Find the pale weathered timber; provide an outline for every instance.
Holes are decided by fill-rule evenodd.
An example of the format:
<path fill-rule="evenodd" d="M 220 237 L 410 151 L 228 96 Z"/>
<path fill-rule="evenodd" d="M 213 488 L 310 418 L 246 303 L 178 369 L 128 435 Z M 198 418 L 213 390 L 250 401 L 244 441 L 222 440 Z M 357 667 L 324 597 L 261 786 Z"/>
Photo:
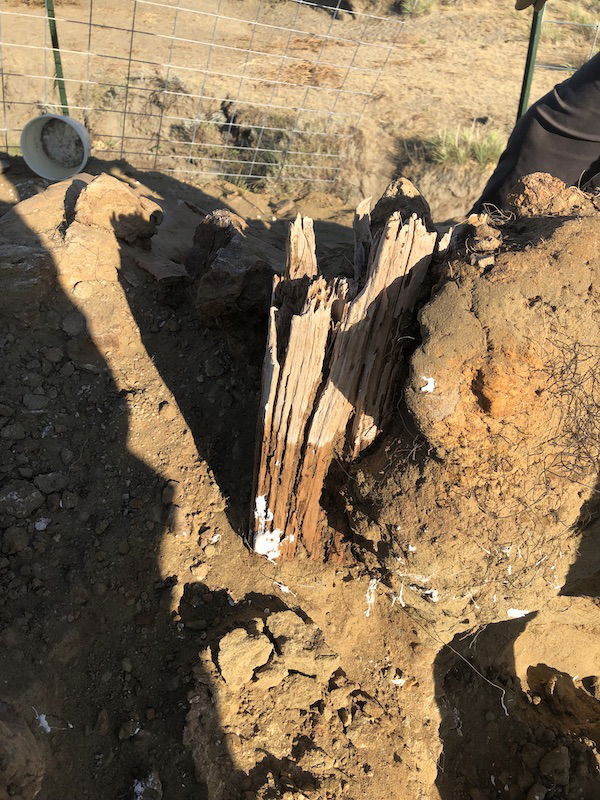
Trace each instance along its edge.
<path fill-rule="evenodd" d="M 411 321 L 414 308 L 418 300 L 436 242 L 436 234 L 428 232 L 422 222 L 414 214 L 403 227 L 398 227 L 398 215 L 394 214 L 388 223 L 387 236 L 397 236 L 395 243 L 383 248 L 375 269 L 367 279 L 371 283 L 368 303 L 364 303 L 361 310 L 364 315 L 362 325 L 368 327 L 368 332 L 364 335 L 363 360 L 358 388 L 353 401 L 354 411 L 349 441 L 352 457 L 356 456 L 372 443 L 389 419 L 394 386 L 402 363 L 401 353 L 405 348 L 404 330 Z"/>
<path fill-rule="evenodd" d="M 312 220 L 297 218 L 289 229 L 285 278 L 275 282 L 266 351 L 263 367 L 262 391 L 258 441 L 261 445 L 256 482 L 255 507 L 253 512 L 254 550 L 271 558 L 280 556 L 284 530 L 292 530 L 290 516 L 307 429 L 323 379 L 328 339 L 333 326 L 337 325 L 348 290 L 347 281 L 329 282 L 318 276 Z"/>
<path fill-rule="evenodd" d="M 353 224 L 354 236 L 354 279 L 358 286 L 366 275 L 366 270 L 373 239 L 371 231 L 371 223 L 370 210 L 371 198 L 369 197 L 360 202 L 357 206 Z"/>
<path fill-rule="evenodd" d="M 304 277 L 312 278 L 318 275 L 318 269 L 316 253 L 316 245 L 313 222 L 311 218 L 303 218 L 298 214 L 295 220 L 291 223 L 287 241 L 285 277 L 289 280 L 298 279 Z"/>
<path fill-rule="evenodd" d="M 263 373 L 262 419 L 259 428 L 260 455 L 257 459 L 255 506 L 253 510 L 253 544 L 256 551 L 272 559 L 295 556 L 300 551 L 315 559 L 328 555 L 327 525 L 319 500 L 332 460 L 337 454 L 351 459 L 372 443 L 387 420 L 396 380 L 402 361 L 402 331 L 411 320 L 436 243 L 436 234 L 414 213 L 404 225 L 400 212 L 394 212 L 372 239 L 367 205 L 362 203 L 355 218 L 356 245 L 355 280 L 350 284 L 341 280 L 330 282 L 318 275 L 312 222 L 298 218 L 290 228 L 285 276 L 274 288 L 268 341 Z"/>

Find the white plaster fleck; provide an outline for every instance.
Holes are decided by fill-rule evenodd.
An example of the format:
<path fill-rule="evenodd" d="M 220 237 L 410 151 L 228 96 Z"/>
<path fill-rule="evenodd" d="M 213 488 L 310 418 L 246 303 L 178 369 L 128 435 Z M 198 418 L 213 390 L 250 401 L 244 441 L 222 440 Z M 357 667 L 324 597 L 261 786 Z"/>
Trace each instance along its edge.
<path fill-rule="evenodd" d="M 421 376 L 421 379 L 426 383 L 419 389 L 423 393 L 432 393 L 436 387 L 436 383 L 434 377 Z"/>
<path fill-rule="evenodd" d="M 46 714 L 42 713 L 38 713 L 34 706 L 32 708 L 34 712 L 36 721 L 38 722 L 39 726 L 45 733 L 50 734 L 52 730 L 51 726 L 48 722 Z"/>
<path fill-rule="evenodd" d="M 375 602 L 377 586 L 380 580 L 374 578 L 369 581 L 369 584 L 366 593 L 366 599 L 367 607 L 364 613 L 365 617 L 369 617 L 373 611 Z"/>

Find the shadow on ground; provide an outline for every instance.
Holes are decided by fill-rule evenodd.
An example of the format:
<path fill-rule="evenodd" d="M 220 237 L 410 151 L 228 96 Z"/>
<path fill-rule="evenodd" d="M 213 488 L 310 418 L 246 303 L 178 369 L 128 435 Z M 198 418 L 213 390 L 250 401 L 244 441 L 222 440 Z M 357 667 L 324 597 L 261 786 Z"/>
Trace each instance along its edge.
<path fill-rule="evenodd" d="M 128 798 L 154 774 L 159 776 L 164 797 L 173 800 L 206 797 L 203 775 L 196 776 L 190 753 L 183 744 L 188 692 L 198 675 L 198 649 L 270 606 L 283 605 L 275 598 L 247 598 L 235 605 L 224 591 L 212 591 L 194 578 L 177 589 L 178 575 L 166 575 L 162 555 L 165 537 L 171 535 L 163 498 L 171 475 L 146 463 L 131 447 L 131 402 L 143 402 L 144 397 L 123 388 L 123 375 L 115 376 L 93 339 L 72 297 L 61 288 L 52 256 L 25 226 L 5 240 L 0 219 L 0 244 L 3 272 L 0 330 L 2 356 L 0 525 L 3 529 L 0 563 L 0 673 L 3 679 L 2 699 L 31 725 L 46 763 L 42 794 L 46 800 Z M 249 504 L 264 321 L 250 320 L 248 329 L 255 342 L 253 359 L 241 358 L 219 328 L 202 328 L 182 286 L 133 279 L 124 255 L 117 283 L 127 301 L 145 350 L 177 404 L 194 439 L 200 460 L 207 462 L 228 502 L 229 520 L 243 531 Z M 163 196 L 178 197 L 208 211 L 224 204 L 169 177 L 126 170 Z M 221 787 L 224 800 L 261 785 L 268 770 L 285 772 L 289 768 L 267 760 L 249 778 L 222 762 L 219 773 L 231 775 L 230 785 Z M 185 627 L 178 615 L 178 597 L 201 592 L 203 600 L 203 629 Z M 44 187 L 16 162 L 13 175 L 15 196 L 33 194 Z M 215 716 L 214 741 L 223 741 L 220 759 L 231 761 Z M 268 234 L 282 244 L 286 222 L 280 221 Z M 161 430 L 159 420 L 148 417 L 148 437 Z M 29 282 L 13 280 L 27 268 Z M 198 533 L 205 538 L 213 533 L 209 526 Z M 238 336 L 246 337 L 242 320 Z"/>

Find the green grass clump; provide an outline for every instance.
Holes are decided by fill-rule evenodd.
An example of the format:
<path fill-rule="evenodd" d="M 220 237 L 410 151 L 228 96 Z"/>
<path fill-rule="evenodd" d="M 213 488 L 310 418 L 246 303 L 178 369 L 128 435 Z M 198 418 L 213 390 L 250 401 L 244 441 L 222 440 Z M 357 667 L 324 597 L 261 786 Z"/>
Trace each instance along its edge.
<path fill-rule="evenodd" d="M 462 165 L 474 162 L 483 167 L 496 163 L 505 147 L 505 140 L 501 135 L 494 131 L 482 133 L 474 128 L 465 129 L 458 127 L 455 132 L 445 131 L 439 133 L 426 142 L 426 149 L 431 160 L 438 164 L 445 165 Z"/>

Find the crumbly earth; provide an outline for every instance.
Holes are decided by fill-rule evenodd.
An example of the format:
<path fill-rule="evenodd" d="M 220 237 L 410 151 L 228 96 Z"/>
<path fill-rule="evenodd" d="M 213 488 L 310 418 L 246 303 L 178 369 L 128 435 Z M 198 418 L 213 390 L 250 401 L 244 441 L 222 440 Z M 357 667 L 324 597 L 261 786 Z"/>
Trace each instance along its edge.
<path fill-rule="evenodd" d="M 273 563 L 251 552 L 241 538 L 249 508 L 264 317 L 231 320 L 221 327 L 206 327 L 193 308 L 182 268 L 202 214 L 185 200 L 155 196 L 107 176 L 82 176 L 24 201 L 0 219 L 1 344 L 0 453 L 0 798 L 129 798 L 186 800 L 389 798 L 427 800 L 591 800 L 599 795 L 598 745 L 600 713 L 597 523 L 594 496 L 598 459 L 597 403 L 599 223 L 594 201 L 562 197 L 545 216 L 521 216 L 509 222 L 475 218 L 454 237 L 452 256 L 437 271 L 431 299 L 421 311 L 412 361 L 393 430 L 356 464 L 334 470 L 322 502 L 350 544 L 348 562 L 338 566 L 304 561 Z"/>

